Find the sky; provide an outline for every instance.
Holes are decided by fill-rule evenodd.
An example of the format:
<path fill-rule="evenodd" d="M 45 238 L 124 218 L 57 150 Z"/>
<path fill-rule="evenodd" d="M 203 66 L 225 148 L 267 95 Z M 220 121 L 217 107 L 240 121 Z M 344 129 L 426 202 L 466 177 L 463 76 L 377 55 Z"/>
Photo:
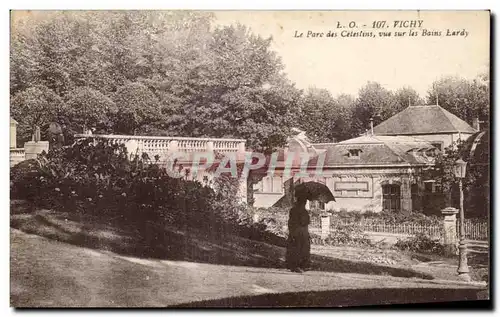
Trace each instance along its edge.
<path fill-rule="evenodd" d="M 459 76 L 471 79 L 488 70 L 489 66 L 490 37 L 489 12 L 483 11 L 307 11 L 216 11 L 216 24 L 227 25 L 239 22 L 250 27 L 253 32 L 265 37 L 273 36 L 272 48 L 282 58 L 288 78 L 296 83 L 297 87 L 304 89 L 310 87 L 327 88 L 334 96 L 343 93 L 356 95 L 359 89 L 369 81 L 377 81 L 385 88 L 393 90 L 406 86 L 413 88 L 424 98 L 432 82 L 444 76 Z M 415 30 L 422 34 L 425 28 L 428 32 L 441 31 L 441 36 L 392 37 L 384 38 L 378 36 L 379 29 L 362 28 L 363 24 L 372 27 L 374 21 L 386 21 L 385 30 L 390 32 Z M 359 28 L 354 30 L 374 31 L 376 38 L 358 37 L 310 37 L 306 37 L 308 31 L 325 34 L 330 30 L 336 32 L 349 29 L 347 24 L 353 20 Z M 408 28 L 394 28 L 395 21 L 423 21 L 420 27 L 414 25 Z M 468 32 L 467 36 L 445 36 L 447 29 Z M 294 37 L 296 31 L 305 33 L 302 38 Z M 336 29 L 338 22 L 346 28 Z M 405 25 L 401 22 L 397 26 Z"/>

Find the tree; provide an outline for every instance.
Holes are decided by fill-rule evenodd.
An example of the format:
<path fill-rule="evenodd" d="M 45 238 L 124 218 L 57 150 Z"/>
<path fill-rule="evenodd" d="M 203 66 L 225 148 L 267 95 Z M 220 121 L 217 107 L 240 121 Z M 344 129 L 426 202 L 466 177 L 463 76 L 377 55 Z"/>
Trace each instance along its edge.
<path fill-rule="evenodd" d="M 13 47 L 11 53 L 11 74 L 20 73 L 13 76 L 14 81 L 11 86 L 15 89 L 19 89 L 26 85 L 33 85 L 37 84 L 46 86 L 61 97 L 77 84 L 82 84 L 87 72 L 92 69 L 91 64 L 95 62 L 95 55 L 90 55 L 93 42 L 90 27 L 82 15 L 72 11 L 70 12 L 49 12 L 42 15 L 42 17 L 28 15 L 27 20 L 19 23 L 13 23 Z"/>
<path fill-rule="evenodd" d="M 353 96 L 345 94 L 340 94 L 336 99 L 336 103 L 338 106 L 338 115 L 335 124 L 337 130 L 336 134 L 337 134 L 338 141 L 349 139 L 357 136 L 357 133 L 354 132 L 352 124 L 353 118 L 353 113 L 355 105 L 356 100 Z"/>
<path fill-rule="evenodd" d="M 459 208 L 459 199 L 458 180 L 455 175 L 454 168 L 458 159 L 462 159 L 467 162 L 467 171 L 463 183 L 463 187 L 465 195 L 464 204 L 467 211 L 466 217 L 486 216 L 489 208 L 489 141 L 488 134 L 485 134 L 472 157 L 470 154 L 473 142 L 477 135 L 474 135 L 469 139 L 465 141 L 458 141 L 446 148 L 436 156 L 434 166 L 425 172 L 424 178 L 428 180 L 434 180 L 443 197 L 443 205 L 440 207 L 446 207 L 450 206 Z"/>
<path fill-rule="evenodd" d="M 284 67 L 280 59 L 271 49 L 272 38 L 265 38 L 255 35 L 245 26 L 237 25 L 212 28 L 213 14 L 206 12 L 178 11 L 74 11 L 68 12 L 35 13 L 13 20 L 11 63 L 11 95 L 35 85 L 44 85 L 65 101 L 71 99 L 71 94 L 80 87 L 89 88 L 87 93 L 103 100 L 99 105 L 105 107 L 109 102 L 104 100 L 111 99 L 120 110 L 113 117 L 113 132 L 192 136 L 231 137 L 245 138 L 253 149 L 269 151 L 285 143 L 291 127 L 295 126 L 301 92 L 290 83 L 283 72 Z M 79 104 L 74 98 L 74 105 L 79 112 L 90 104 Z M 70 122 L 75 113 L 68 113 L 63 122 Z"/>
<path fill-rule="evenodd" d="M 139 83 L 130 83 L 123 86 L 119 87 L 114 97 L 114 101 L 117 107 L 117 113 L 115 117 L 113 126 L 115 132 L 126 134 L 135 134 L 141 131 L 141 126 L 156 123 L 161 120 L 161 112 L 159 100 L 147 87 Z"/>
<path fill-rule="evenodd" d="M 182 97 L 174 99 L 179 102 L 180 106 L 168 108 L 167 124 L 174 133 L 179 135 L 244 138 L 248 140 L 248 146 L 254 150 L 267 152 L 284 145 L 291 129 L 295 124 L 298 111 L 298 103 L 301 92 L 288 81 L 282 71 L 283 67 L 281 61 L 270 48 L 272 38 L 267 39 L 254 35 L 243 25 L 217 27 L 199 55 L 194 54 L 186 64 L 185 77 L 176 84 L 172 95 Z"/>
<path fill-rule="evenodd" d="M 397 113 L 396 101 L 392 92 L 382 87 L 379 83 L 373 82 L 369 82 L 360 89 L 355 105 L 353 113 L 353 131 L 359 135 L 369 129 L 370 125 L 370 119 L 373 118 L 373 124 L 376 125 Z"/>
<path fill-rule="evenodd" d="M 12 117 L 18 122 L 17 131 L 18 144 L 22 144 L 27 141 L 31 140 L 31 136 L 35 130 L 35 126 L 39 126 L 42 133 L 42 138 L 46 136 L 46 129 L 51 122 L 57 122 L 58 117 L 65 112 L 66 106 L 60 97 L 51 90 L 45 86 L 37 85 L 16 93 L 12 99 L 10 108 Z"/>
<path fill-rule="evenodd" d="M 332 97 L 329 91 L 324 89 L 310 88 L 307 93 L 303 96 L 301 103 L 302 105 L 299 123 L 302 130 L 306 131 L 307 135 L 312 141 L 317 143 L 326 142 L 333 142 L 337 140 L 344 140 L 352 137 L 352 130 L 351 125 L 352 111 L 354 103 L 354 97 L 347 95 L 340 95 L 336 98 Z"/>
<path fill-rule="evenodd" d="M 489 77 L 486 73 L 474 79 L 470 80 L 455 76 L 444 77 L 434 82 L 428 93 L 427 100 L 429 104 L 434 104 L 438 103 L 440 106 L 454 114 L 460 118 L 471 124 L 475 118 L 479 118 L 489 125 Z"/>
<path fill-rule="evenodd" d="M 333 112 L 335 104 L 335 100 L 331 95 L 328 90 L 324 89 L 310 88 L 302 99 L 302 106 L 299 124 L 301 129 L 305 131 L 307 135 L 312 141 L 317 143 L 324 142 L 331 142 L 335 139 L 336 135 L 333 128 L 334 122 Z"/>
<path fill-rule="evenodd" d="M 484 123 L 481 126 L 482 129 L 489 129 L 490 123 L 490 85 L 489 74 L 490 73 L 486 72 L 479 75 L 472 81 L 470 90 L 470 94 L 471 102 L 474 106 L 476 110 L 476 117 Z"/>
<path fill-rule="evenodd" d="M 460 158 L 461 148 L 463 145 L 463 141 L 458 141 L 453 144 L 446 148 L 445 148 L 443 152 L 438 152 L 435 161 L 434 166 L 430 169 L 426 171 L 424 178 L 428 180 L 434 180 L 437 187 L 443 195 L 443 201 L 444 205 L 441 207 L 453 206 L 456 201 L 453 196 L 453 190 L 456 186 L 457 183 L 454 171 L 455 162 Z"/>
<path fill-rule="evenodd" d="M 395 106 L 394 111 L 397 113 L 403 110 L 409 106 L 421 106 L 425 104 L 424 100 L 420 96 L 413 88 L 409 87 L 404 87 L 397 90 L 394 94 L 395 102 Z"/>
<path fill-rule="evenodd" d="M 67 107 L 67 111 L 61 121 L 65 120 L 66 127 L 72 134 L 77 133 L 82 133 L 85 128 L 95 128 L 98 133 L 108 133 L 112 127 L 112 120 L 111 118 L 117 114 L 117 108 L 114 102 L 109 98 L 100 92 L 89 87 L 77 87 L 68 93 L 66 103 Z"/>

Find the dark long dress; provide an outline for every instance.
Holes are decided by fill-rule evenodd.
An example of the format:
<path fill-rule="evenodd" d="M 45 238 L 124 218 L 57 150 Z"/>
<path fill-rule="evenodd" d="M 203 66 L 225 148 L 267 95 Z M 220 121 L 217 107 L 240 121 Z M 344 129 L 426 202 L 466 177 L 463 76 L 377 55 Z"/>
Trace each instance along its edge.
<path fill-rule="evenodd" d="M 308 213 L 304 206 L 294 206 L 290 211 L 288 226 L 289 231 L 288 240 L 286 259 L 288 269 L 307 268 L 310 262 L 310 239 L 308 230 L 308 226 L 310 222 L 310 218 Z"/>

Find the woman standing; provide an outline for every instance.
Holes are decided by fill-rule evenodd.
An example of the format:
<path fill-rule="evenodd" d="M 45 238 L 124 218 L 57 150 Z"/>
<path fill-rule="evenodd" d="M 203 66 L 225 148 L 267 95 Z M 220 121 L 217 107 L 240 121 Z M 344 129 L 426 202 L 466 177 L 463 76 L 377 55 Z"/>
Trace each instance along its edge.
<path fill-rule="evenodd" d="M 286 258 L 287 268 L 293 272 L 297 272 L 301 273 L 309 268 L 310 258 L 310 239 L 308 230 L 308 226 L 310 222 L 310 218 L 308 212 L 305 207 L 307 199 L 303 197 L 297 197 L 297 201 L 290 211 L 288 225 L 289 232 Z"/>

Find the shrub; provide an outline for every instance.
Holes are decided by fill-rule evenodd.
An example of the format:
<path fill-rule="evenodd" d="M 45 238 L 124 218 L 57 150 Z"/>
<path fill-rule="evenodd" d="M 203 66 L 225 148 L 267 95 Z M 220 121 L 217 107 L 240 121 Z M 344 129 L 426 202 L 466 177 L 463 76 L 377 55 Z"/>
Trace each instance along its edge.
<path fill-rule="evenodd" d="M 32 159 L 23 161 L 11 168 L 10 177 L 10 183 L 11 199 L 24 199 L 33 202 L 40 197 L 39 192 L 41 187 L 41 183 L 43 179 L 41 174 L 39 171 L 39 161 Z"/>
<path fill-rule="evenodd" d="M 340 212 L 331 214 L 334 221 L 336 219 L 342 220 L 345 222 L 377 221 L 380 221 L 389 224 L 397 224 L 410 223 L 420 225 L 441 225 L 442 221 L 440 217 L 434 216 L 427 216 L 421 213 L 411 213 L 407 214 L 401 213 L 383 212 L 377 213 L 370 211 L 363 212 L 359 211 L 351 211 L 341 210 Z"/>
<path fill-rule="evenodd" d="M 161 168 L 146 155 L 128 155 L 125 145 L 113 144 L 105 140 L 82 139 L 71 146 L 52 150 L 47 154 L 40 155 L 37 160 L 26 161 L 11 170 L 11 187 L 12 195 L 22 199 L 28 199 L 38 206 L 42 206 L 71 213 L 80 213 L 95 216 L 104 220 L 112 218 L 115 225 L 134 226 L 143 237 L 160 236 L 167 223 L 180 228 L 201 231 L 213 238 L 220 238 L 228 234 L 235 234 L 248 238 L 284 246 L 286 242 L 283 231 L 276 223 L 268 219 L 255 224 L 245 205 L 239 203 L 236 197 L 239 185 L 238 179 L 223 174 L 214 180 L 214 189 L 197 182 L 169 176 L 166 170 Z M 281 212 L 275 209 L 274 213 Z"/>
<path fill-rule="evenodd" d="M 262 208 L 246 207 L 242 213 L 239 220 L 239 235 L 251 239 L 269 243 L 281 246 L 286 246 L 288 213 L 288 209 L 276 207 Z M 254 217 L 255 215 L 259 216 L 257 222 L 254 222 Z"/>
<path fill-rule="evenodd" d="M 401 240 L 399 238 L 394 247 L 400 250 L 421 253 L 429 253 L 434 254 L 441 255 L 445 254 L 445 246 L 427 236 L 423 234 L 418 234 L 413 237 Z"/>
<path fill-rule="evenodd" d="M 286 238 L 288 233 L 287 225 L 287 221 L 282 219 L 278 219 L 268 217 L 260 219 L 258 223 L 264 225 L 265 231 L 280 237 Z"/>
<path fill-rule="evenodd" d="M 331 230 L 330 235 L 325 239 L 325 243 L 335 245 L 354 245 L 358 246 L 363 245 L 371 245 L 371 242 L 363 231 L 358 225 L 354 224 L 342 225 L 344 224 L 336 224 Z"/>
<path fill-rule="evenodd" d="M 323 240 L 318 234 L 312 233 L 310 235 L 312 242 L 316 244 L 338 245 L 353 246 L 371 246 L 373 245 L 366 234 L 365 234 L 358 225 L 354 224 L 350 224 L 346 225 L 338 224 L 333 227 L 330 234 L 327 238 Z"/>
<path fill-rule="evenodd" d="M 402 213 L 382 213 L 381 217 L 388 223 L 413 223 L 421 225 L 439 225 L 443 222 L 439 217 L 435 216 L 427 216 L 421 213 L 415 213 L 406 214 Z"/>
<path fill-rule="evenodd" d="M 136 155 L 129 156 L 124 145 L 112 144 L 106 140 L 94 141 L 90 139 L 82 139 L 71 146 L 52 150 L 47 154 L 40 155 L 38 160 L 30 162 L 29 167 L 13 169 L 11 173 L 13 195 L 26 197 L 43 205 L 60 210 L 90 214 L 102 217 L 118 217 L 123 222 L 136 224 L 138 228 L 142 227 L 148 222 L 164 223 L 171 222 L 181 226 L 199 229 L 214 234 L 221 234 L 229 230 L 237 215 L 236 205 L 227 203 L 232 200 L 226 192 L 216 194 L 214 190 L 198 182 L 170 177 L 165 169 L 161 168 L 146 155 L 140 157 Z"/>

